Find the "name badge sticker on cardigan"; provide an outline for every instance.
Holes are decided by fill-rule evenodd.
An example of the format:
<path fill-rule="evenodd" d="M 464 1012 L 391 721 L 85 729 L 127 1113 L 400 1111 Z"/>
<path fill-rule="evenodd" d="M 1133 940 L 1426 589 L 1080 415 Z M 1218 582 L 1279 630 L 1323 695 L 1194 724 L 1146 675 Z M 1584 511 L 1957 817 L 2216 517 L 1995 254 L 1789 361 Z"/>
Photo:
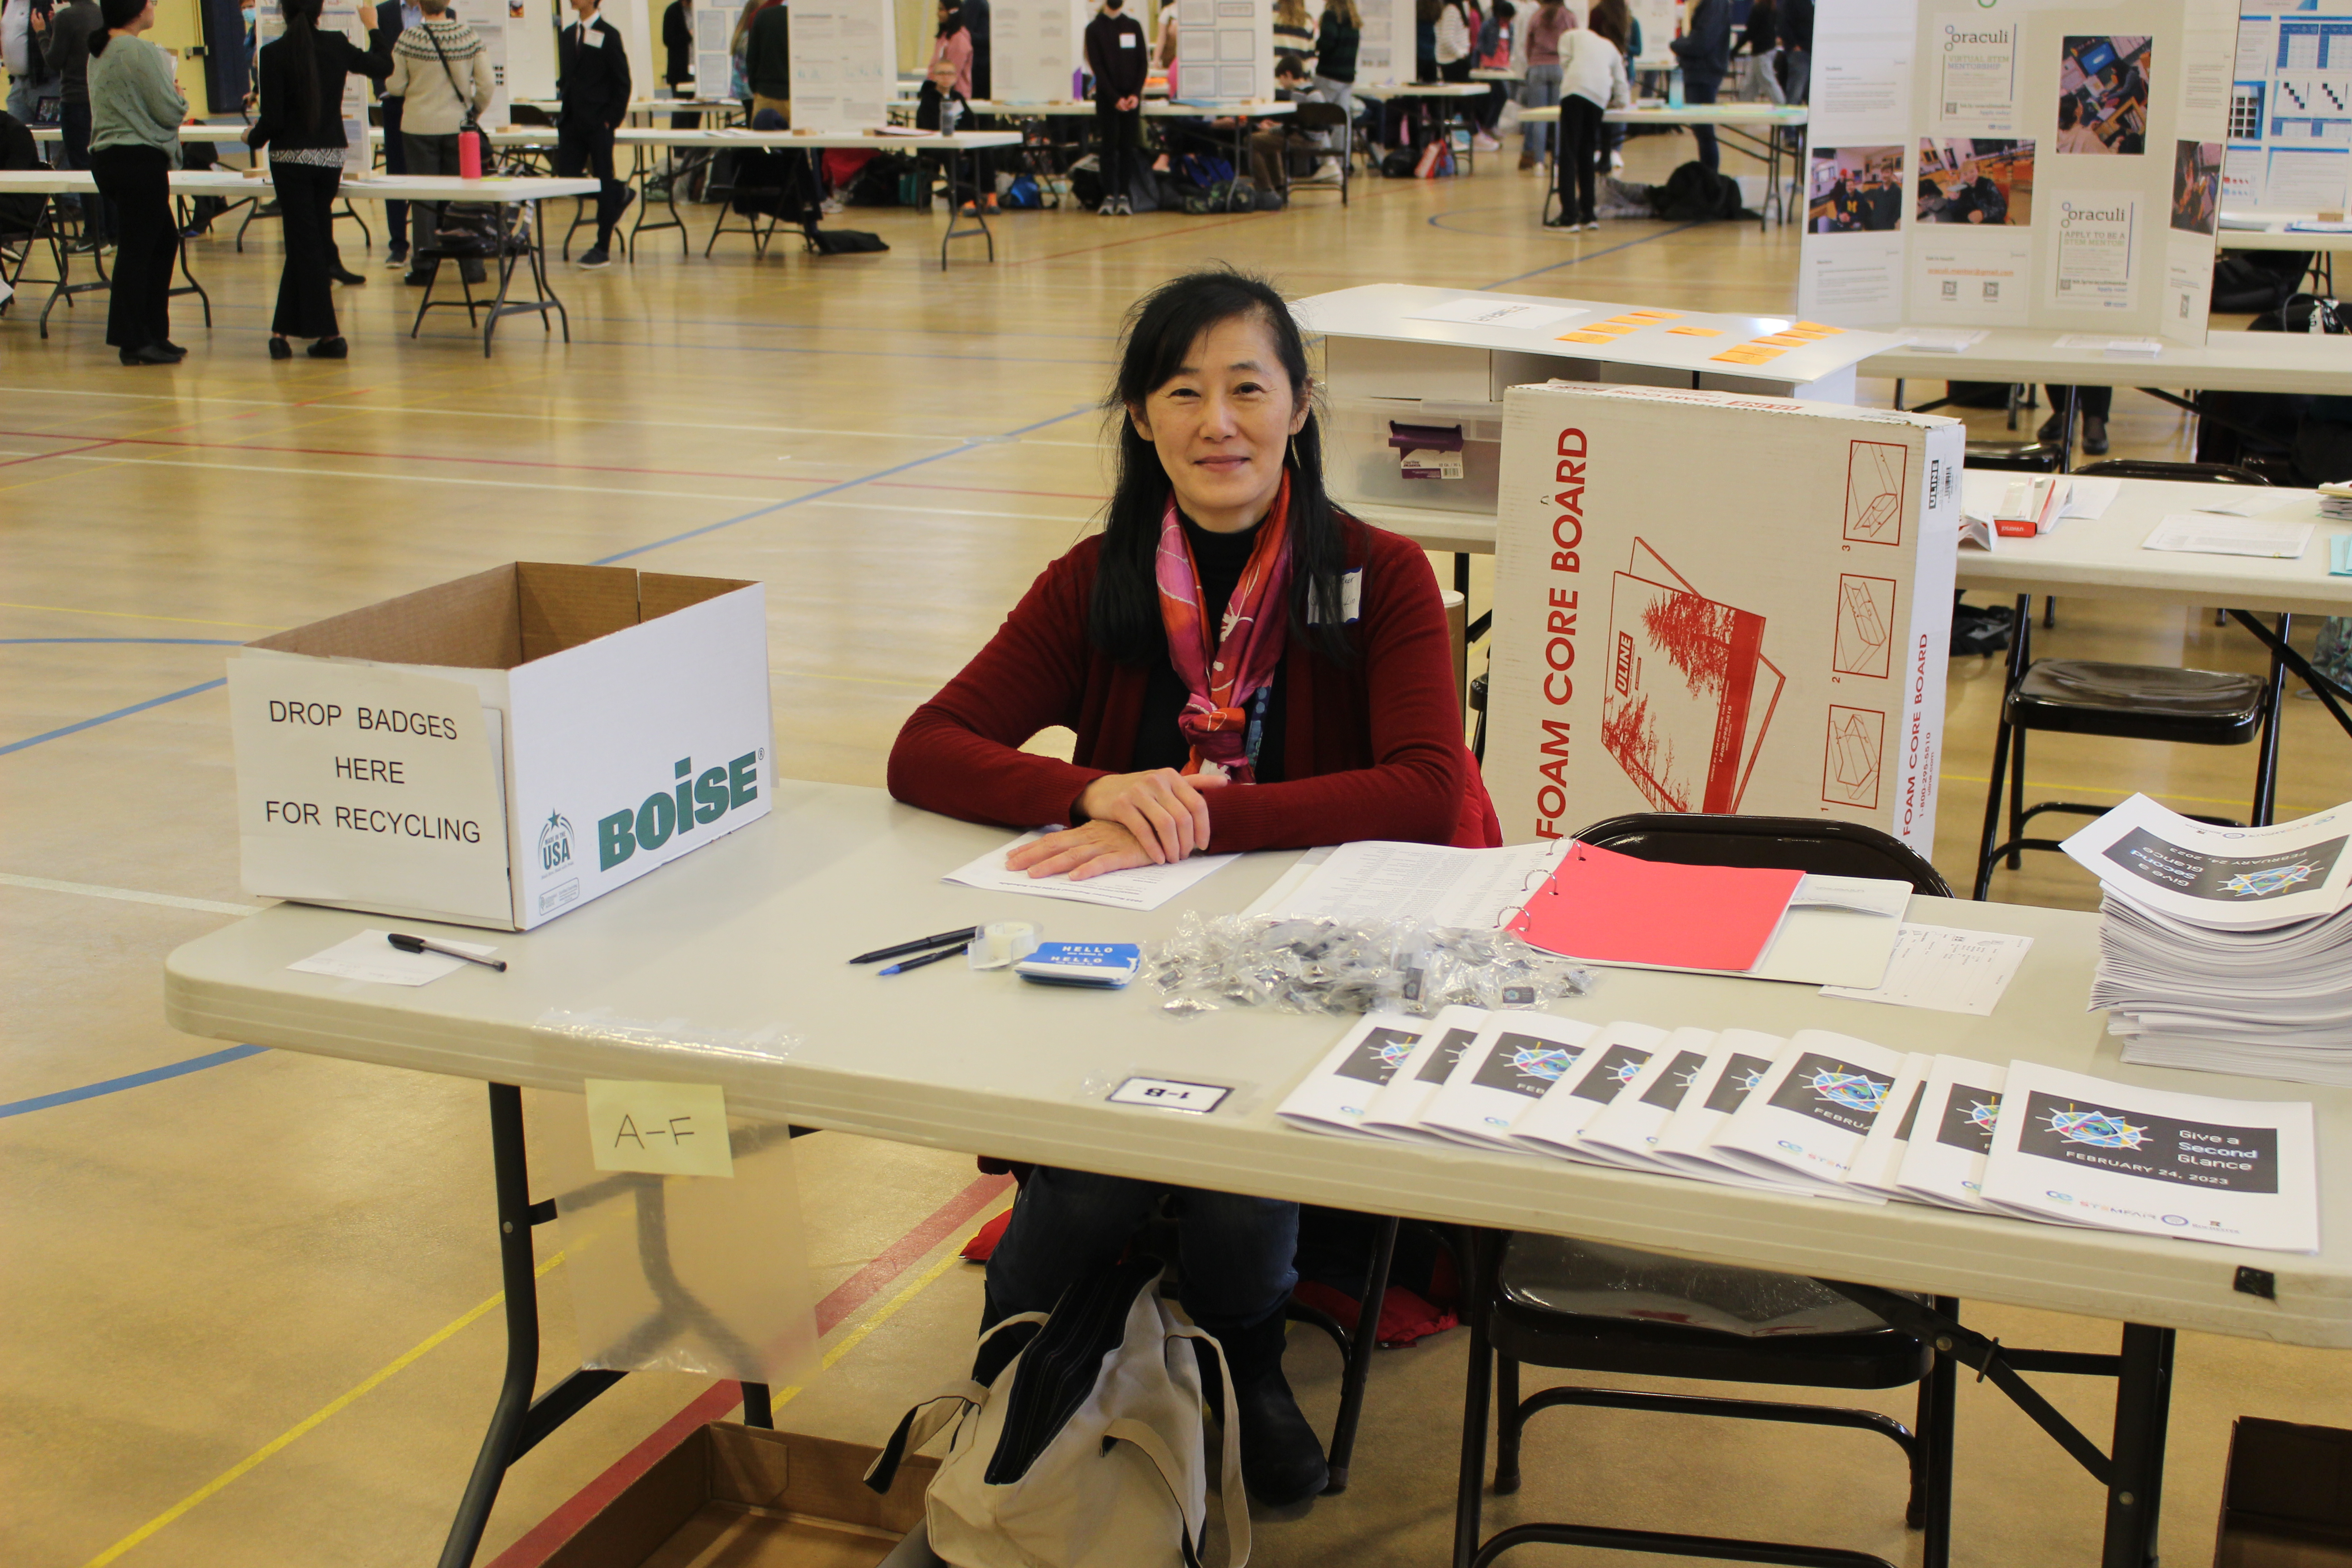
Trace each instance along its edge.
<path fill-rule="evenodd" d="M 588 47 L 601 47 L 604 40 L 602 33 L 591 27 L 583 26 L 578 29 L 578 39 Z"/>
<path fill-rule="evenodd" d="M 1360 568 L 1343 573 L 1340 584 L 1340 619 L 1343 624 L 1353 624 L 1360 618 L 1363 569 Z M 1325 617 L 1321 613 L 1322 605 L 1310 595 L 1308 621 L 1310 625 L 1323 624 Z"/>

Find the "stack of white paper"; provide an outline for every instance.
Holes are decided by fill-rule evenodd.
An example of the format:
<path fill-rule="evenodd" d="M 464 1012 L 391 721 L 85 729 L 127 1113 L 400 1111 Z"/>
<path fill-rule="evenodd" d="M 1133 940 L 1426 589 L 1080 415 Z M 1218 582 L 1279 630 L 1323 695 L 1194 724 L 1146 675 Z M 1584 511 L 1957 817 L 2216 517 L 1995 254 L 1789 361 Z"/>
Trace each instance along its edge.
<path fill-rule="evenodd" d="M 2125 1061 L 2336 1085 L 2352 1081 L 2352 805 L 2263 828 L 2231 828 L 2196 823 L 2137 795 L 2066 840 L 2066 852 L 2104 881 L 2102 952 L 2090 1005 L 2110 1010 L 2110 1032 L 2125 1038 Z"/>

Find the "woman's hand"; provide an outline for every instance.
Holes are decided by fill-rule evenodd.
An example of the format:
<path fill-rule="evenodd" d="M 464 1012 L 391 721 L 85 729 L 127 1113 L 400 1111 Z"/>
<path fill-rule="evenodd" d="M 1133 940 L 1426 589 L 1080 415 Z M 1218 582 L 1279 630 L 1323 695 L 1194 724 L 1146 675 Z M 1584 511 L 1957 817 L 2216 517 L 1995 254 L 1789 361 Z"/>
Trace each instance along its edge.
<path fill-rule="evenodd" d="M 1040 879 L 1066 872 L 1072 880 L 1081 880 L 1108 872 L 1160 863 L 1127 827 L 1116 821 L 1097 820 L 1052 834 L 1008 854 L 1006 868 Z"/>
<path fill-rule="evenodd" d="M 1092 782 L 1077 799 L 1078 808 L 1094 822 L 1118 825 L 1127 829 L 1139 852 L 1153 865 L 1176 861 L 1208 848 L 1211 818 L 1202 790 L 1217 786 L 1223 781 L 1180 774 L 1174 770 L 1164 768 L 1136 773 L 1106 775 Z"/>

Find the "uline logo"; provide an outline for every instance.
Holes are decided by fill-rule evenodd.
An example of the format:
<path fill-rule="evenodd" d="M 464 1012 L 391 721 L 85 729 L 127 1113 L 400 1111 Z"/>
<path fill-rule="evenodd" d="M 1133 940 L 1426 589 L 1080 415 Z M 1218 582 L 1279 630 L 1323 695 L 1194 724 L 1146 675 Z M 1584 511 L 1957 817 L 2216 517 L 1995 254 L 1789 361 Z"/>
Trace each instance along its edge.
<path fill-rule="evenodd" d="M 609 870 L 628 859 L 640 848 L 658 849 L 673 837 L 715 822 L 731 809 L 740 809 L 757 798 L 757 752 L 742 754 L 724 766 L 712 766 L 696 776 L 690 757 L 679 759 L 673 766 L 677 782 L 673 790 L 650 794 L 635 810 L 624 809 L 598 819 L 599 869 Z"/>
<path fill-rule="evenodd" d="M 572 826 L 567 818 L 558 813 L 551 813 L 551 816 L 539 832 L 537 842 L 541 874 L 551 874 L 569 868 L 572 858 Z"/>

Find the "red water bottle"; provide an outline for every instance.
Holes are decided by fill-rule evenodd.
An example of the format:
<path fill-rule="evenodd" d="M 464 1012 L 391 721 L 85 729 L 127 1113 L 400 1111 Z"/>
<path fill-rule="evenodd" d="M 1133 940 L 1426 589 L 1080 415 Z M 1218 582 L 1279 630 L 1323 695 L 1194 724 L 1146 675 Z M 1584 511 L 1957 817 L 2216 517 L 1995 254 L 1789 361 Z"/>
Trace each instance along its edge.
<path fill-rule="evenodd" d="M 478 132 L 467 131 L 460 134 L 458 141 L 459 174 L 462 179 L 474 180 L 483 178 L 482 138 Z"/>

